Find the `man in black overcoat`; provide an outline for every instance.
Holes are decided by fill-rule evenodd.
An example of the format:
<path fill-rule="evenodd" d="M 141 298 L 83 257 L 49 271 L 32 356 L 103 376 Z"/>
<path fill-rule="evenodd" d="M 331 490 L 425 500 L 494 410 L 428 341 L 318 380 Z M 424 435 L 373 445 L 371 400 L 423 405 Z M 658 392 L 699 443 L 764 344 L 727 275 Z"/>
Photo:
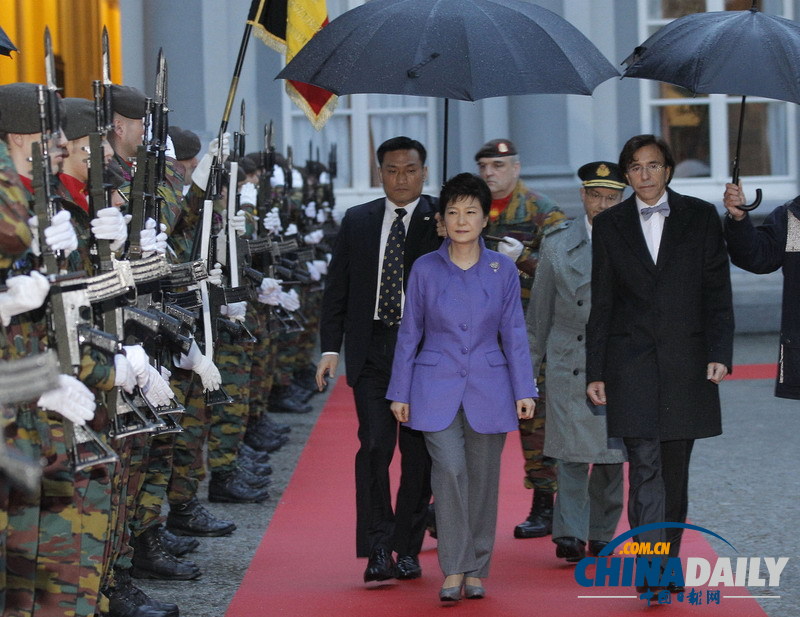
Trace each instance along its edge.
<path fill-rule="evenodd" d="M 618 162 L 635 194 L 595 217 L 593 228 L 592 306 L 587 329 L 587 394 L 594 404 L 607 406 L 608 436 L 623 438 L 629 455 L 629 496 L 628 515 L 631 528 L 650 523 L 685 522 L 688 502 L 688 470 L 694 440 L 721 434 L 721 418 L 718 385 L 731 369 L 734 325 L 729 265 L 720 219 L 713 204 L 676 193 L 667 187 L 674 169 L 674 160 L 666 143 L 652 135 L 639 135 L 628 140 Z M 679 555 L 681 529 L 659 529 L 638 534 L 639 542 L 670 542 L 670 557 Z"/>
<path fill-rule="evenodd" d="M 364 574 L 364 582 L 385 580 L 391 578 L 411 579 L 421 576 L 418 555 L 424 537 L 427 508 L 430 499 L 430 460 L 421 432 L 397 424 L 385 397 L 390 378 L 400 313 L 393 317 L 383 312 L 388 295 L 381 299 L 382 281 L 387 274 L 388 256 L 402 253 L 403 269 L 388 268 L 394 277 L 400 277 L 404 290 L 413 261 L 420 256 L 438 248 L 441 242 L 436 230 L 437 199 L 421 194 L 427 172 L 425 148 L 418 141 L 396 136 L 380 145 L 377 151 L 380 176 L 386 197 L 350 208 L 343 218 L 328 271 L 323 300 L 320 334 L 322 356 L 317 368 L 317 384 L 322 390 L 326 375 L 333 377 L 338 365 L 338 354 L 344 340 L 347 382 L 353 388 L 359 427 L 360 448 L 356 456 L 356 556 L 370 558 Z M 389 466 L 398 442 L 401 455 L 401 476 L 396 505 L 393 510 L 389 479 Z M 392 238 L 398 219 L 402 220 L 406 234 L 398 247 Z M 397 552 L 397 564 L 393 559 L 392 552 Z"/>

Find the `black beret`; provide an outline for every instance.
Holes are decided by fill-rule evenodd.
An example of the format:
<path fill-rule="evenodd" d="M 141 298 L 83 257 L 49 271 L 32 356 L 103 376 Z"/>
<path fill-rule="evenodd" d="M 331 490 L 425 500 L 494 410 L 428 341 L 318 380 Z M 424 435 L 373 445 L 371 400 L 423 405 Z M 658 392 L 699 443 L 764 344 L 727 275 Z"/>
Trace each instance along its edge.
<path fill-rule="evenodd" d="M 199 137 L 193 132 L 173 125 L 169 127 L 168 134 L 172 140 L 175 152 L 175 158 L 180 161 L 189 160 L 195 157 L 200 151 L 202 147 Z"/>
<path fill-rule="evenodd" d="M 513 142 L 507 139 L 495 139 L 487 142 L 479 149 L 475 156 L 475 160 L 477 161 L 482 158 L 496 158 L 517 155 L 518 152 Z"/>
<path fill-rule="evenodd" d="M 143 118 L 146 114 L 146 95 L 136 88 L 130 86 L 116 85 L 111 85 L 112 108 L 114 112 L 131 119 L 138 119 Z"/>
<path fill-rule="evenodd" d="M 623 190 L 627 184 L 626 180 L 621 170 L 618 165 L 612 162 L 604 161 L 596 161 L 583 165 L 578 171 L 578 175 L 584 187 L 596 187 Z"/>
<path fill-rule="evenodd" d="M 22 82 L 0 85 L 0 132 L 23 134 L 33 134 L 41 132 L 41 126 L 38 102 L 38 84 Z M 59 101 L 59 107 L 60 115 L 63 122 L 64 112 L 63 104 Z"/>
<path fill-rule="evenodd" d="M 64 98 L 63 103 L 66 114 L 63 128 L 67 139 L 71 141 L 87 136 L 90 133 L 96 131 L 96 121 L 94 105 L 92 101 L 81 98 Z"/>

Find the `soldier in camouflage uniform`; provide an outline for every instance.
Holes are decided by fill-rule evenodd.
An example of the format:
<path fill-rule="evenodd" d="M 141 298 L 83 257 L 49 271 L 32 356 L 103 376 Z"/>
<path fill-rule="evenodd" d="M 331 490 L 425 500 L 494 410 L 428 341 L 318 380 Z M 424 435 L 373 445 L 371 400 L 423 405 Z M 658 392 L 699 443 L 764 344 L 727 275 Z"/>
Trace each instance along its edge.
<path fill-rule="evenodd" d="M 519 268 L 523 309 L 527 308 L 538 258 L 538 252 L 545 230 L 565 220 L 565 215 L 552 200 L 531 190 L 519 179 L 520 165 L 517 149 L 511 141 L 506 139 L 495 139 L 484 144 L 475 156 L 479 173 L 489 186 L 493 199 L 485 235 L 504 238 L 504 242 L 488 241 L 486 246 L 510 256 Z M 525 487 L 533 490 L 533 504 L 528 518 L 514 528 L 514 535 L 518 538 L 542 537 L 551 533 L 554 495 L 557 490 L 555 460 L 543 455 L 546 408 L 545 362 L 542 363 L 537 380 L 539 395 L 535 419 L 520 421 L 520 435 L 525 464 Z"/>

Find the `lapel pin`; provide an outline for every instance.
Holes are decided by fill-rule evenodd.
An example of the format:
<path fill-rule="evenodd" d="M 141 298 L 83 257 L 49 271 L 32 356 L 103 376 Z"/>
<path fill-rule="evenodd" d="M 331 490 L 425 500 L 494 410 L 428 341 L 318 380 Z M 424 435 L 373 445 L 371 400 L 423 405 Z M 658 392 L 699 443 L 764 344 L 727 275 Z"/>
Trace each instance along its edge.
<path fill-rule="evenodd" d="M 492 262 L 489 264 L 493 271 L 496 272 L 498 271 L 500 265 L 499 262 Z"/>

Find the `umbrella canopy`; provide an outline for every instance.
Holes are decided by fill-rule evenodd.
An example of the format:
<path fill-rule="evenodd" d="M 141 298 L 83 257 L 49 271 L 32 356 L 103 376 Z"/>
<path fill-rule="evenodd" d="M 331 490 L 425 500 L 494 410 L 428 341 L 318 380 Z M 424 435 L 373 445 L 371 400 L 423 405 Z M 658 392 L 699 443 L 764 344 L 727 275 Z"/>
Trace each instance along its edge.
<path fill-rule="evenodd" d="M 560 16 L 540 6 L 519 0 L 373 0 L 343 14 L 320 31 L 292 60 L 277 77 L 311 83 L 337 94 L 376 93 L 430 96 L 472 101 L 484 98 L 517 94 L 550 93 L 590 94 L 598 84 L 619 73 L 584 35 Z"/>
<path fill-rule="evenodd" d="M 0 54 L 10 56 L 12 51 L 18 51 L 5 32 L 0 27 Z"/>
<path fill-rule="evenodd" d="M 695 93 L 757 96 L 800 103 L 800 23 L 751 9 L 743 11 L 726 11 L 691 14 L 677 19 L 663 27 L 639 46 L 629 58 L 624 61 L 627 66 L 622 77 L 636 77 L 657 80 L 677 85 Z"/>

